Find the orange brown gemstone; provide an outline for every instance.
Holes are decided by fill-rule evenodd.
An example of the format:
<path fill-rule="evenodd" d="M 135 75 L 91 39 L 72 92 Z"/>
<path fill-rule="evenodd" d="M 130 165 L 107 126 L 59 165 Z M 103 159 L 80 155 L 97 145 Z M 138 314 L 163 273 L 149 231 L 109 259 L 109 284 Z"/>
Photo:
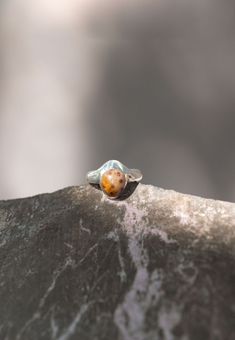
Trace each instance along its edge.
<path fill-rule="evenodd" d="M 126 179 L 124 173 L 121 171 L 117 169 L 109 169 L 103 174 L 101 178 L 100 185 L 103 191 L 110 197 L 116 198 L 116 197 L 120 196 L 121 193 L 125 187 L 126 183 Z"/>

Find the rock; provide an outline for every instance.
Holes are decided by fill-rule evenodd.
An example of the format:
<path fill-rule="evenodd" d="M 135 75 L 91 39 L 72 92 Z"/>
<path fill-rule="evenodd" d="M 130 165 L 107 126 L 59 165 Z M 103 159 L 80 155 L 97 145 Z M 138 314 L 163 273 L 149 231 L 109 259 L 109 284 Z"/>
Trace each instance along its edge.
<path fill-rule="evenodd" d="M 90 186 L 71 187 L 52 193 L 21 199 L 0 202 L 0 339 L 33 340 L 41 339 L 74 340 L 110 340 L 193 339 L 197 340 L 216 339 L 235 340 L 235 204 L 195 197 L 140 184 L 128 199 L 120 201 L 111 201 L 100 191 Z"/>

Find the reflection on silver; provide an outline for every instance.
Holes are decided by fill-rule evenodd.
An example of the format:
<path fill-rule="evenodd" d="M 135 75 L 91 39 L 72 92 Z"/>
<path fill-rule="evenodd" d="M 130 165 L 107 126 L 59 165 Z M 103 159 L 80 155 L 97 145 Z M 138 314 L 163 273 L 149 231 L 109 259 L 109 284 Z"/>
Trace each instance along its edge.
<path fill-rule="evenodd" d="M 103 173 L 110 169 L 117 169 L 123 172 L 127 177 L 128 182 L 140 182 L 143 176 L 140 170 L 136 169 L 130 169 L 117 160 L 109 160 L 96 170 L 90 171 L 87 174 L 87 179 L 88 183 L 93 184 L 100 184 L 100 178 L 102 177 Z"/>

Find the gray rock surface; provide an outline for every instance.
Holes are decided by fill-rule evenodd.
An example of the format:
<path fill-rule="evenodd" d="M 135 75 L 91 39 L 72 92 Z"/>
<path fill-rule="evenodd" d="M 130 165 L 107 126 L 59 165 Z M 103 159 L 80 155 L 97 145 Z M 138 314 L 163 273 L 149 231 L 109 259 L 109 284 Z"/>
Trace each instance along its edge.
<path fill-rule="evenodd" d="M 231 340 L 235 339 L 235 204 L 195 197 L 140 184 L 127 200 L 113 201 L 106 198 L 102 192 L 90 186 L 70 187 L 51 194 L 45 194 L 23 199 L 0 202 L 0 340 L 34 340 L 38 339 L 77 340 L 116 340 L 186 339 L 201 340 L 212 339 Z"/>

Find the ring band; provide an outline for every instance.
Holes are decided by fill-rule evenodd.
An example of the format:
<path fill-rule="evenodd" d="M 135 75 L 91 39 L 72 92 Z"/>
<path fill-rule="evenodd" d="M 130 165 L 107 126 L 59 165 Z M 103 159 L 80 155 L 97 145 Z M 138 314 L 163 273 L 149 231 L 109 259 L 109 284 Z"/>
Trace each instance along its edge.
<path fill-rule="evenodd" d="M 136 169 L 130 169 L 117 160 L 110 160 L 105 163 L 99 168 L 97 170 L 89 171 L 86 176 L 88 183 L 93 184 L 99 185 L 103 192 L 110 198 L 114 199 L 119 197 L 129 182 L 140 182 L 143 176 L 140 170 Z"/>

